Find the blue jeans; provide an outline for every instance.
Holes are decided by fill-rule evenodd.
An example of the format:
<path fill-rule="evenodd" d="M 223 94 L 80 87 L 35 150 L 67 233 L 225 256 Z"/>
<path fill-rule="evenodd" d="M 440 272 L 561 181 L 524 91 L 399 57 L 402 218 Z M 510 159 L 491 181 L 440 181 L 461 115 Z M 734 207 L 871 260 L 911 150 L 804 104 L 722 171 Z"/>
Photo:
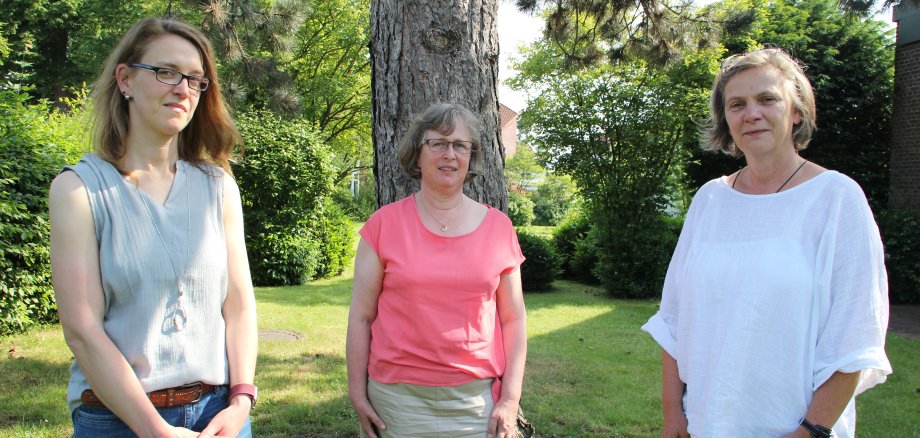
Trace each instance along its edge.
<path fill-rule="evenodd" d="M 219 386 L 212 392 L 203 396 L 198 402 L 187 405 L 168 408 L 156 408 L 161 417 L 171 425 L 181 427 L 200 432 L 204 429 L 215 415 L 228 406 L 227 396 L 229 391 L 227 386 Z M 110 410 L 104 407 L 82 405 L 73 411 L 72 416 L 74 427 L 73 438 L 127 438 L 136 437 L 129 427 Z M 246 422 L 236 438 L 252 438 L 251 423 L 247 417 Z"/>

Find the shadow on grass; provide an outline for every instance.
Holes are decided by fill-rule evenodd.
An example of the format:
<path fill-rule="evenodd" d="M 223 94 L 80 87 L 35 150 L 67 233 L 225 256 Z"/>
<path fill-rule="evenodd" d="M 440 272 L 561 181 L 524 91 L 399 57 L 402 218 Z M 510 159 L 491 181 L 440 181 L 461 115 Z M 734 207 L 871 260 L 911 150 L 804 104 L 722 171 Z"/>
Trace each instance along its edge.
<path fill-rule="evenodd" d="M 611 309 L 597 316 L 529 338 L 527 366 L 523 391 L 522 405 L 529 420 L 534 423 L 541 437 L 660 437 L 660 351 L 652 339 L 639 329 L 649 316 L 649 303 L 633 304 L 616 300 Z M 546 295 L 532 304 L 528 302 L 529 310 L 569 305 L 571 297 Z M 536 315 L 527 324 L 554 324 Z M 563 317 L 547 314 L 546 319 Z"/>
<path fill-rule="evenodd" d="M 336 355 L 304 353 L 299 355 L 283 358 L 260 354 L 258 378 L 262 398 L 258 409 L 251 411 L 255 437 L 357 437 L 357 419 L 347 398 L 347 377 L 344 357 Z"/>
<path fill-rule="evenodd" d="M 68 365 L 49 363 L 49 362 L 20 357 L 0 361 L 0 385 L 8 390 L 0 391 L 0 426 L 0 430 L 15 426 L 32 427 L 42 429 L 54 429 L 69 428 L 71 423 L 65 400 L 66 386 L 69 378 Z"/>
<path fill-rule="evenodd" d="M 551 308 L 561 306 L 596 307 L 594 306 L 612 306 L 617 308 L 630 309 L 646 313 L 646 319 L 657 311 L 659 300 L 627 299 L 619 299 L 611 297 L 609 293 L 600 286 L 589 285 L 567 280 L 555 280 L 553 284 L 553 288 L 547 291 L 539 291 L 523 292 L 528 310 L 535 309 Z"/>

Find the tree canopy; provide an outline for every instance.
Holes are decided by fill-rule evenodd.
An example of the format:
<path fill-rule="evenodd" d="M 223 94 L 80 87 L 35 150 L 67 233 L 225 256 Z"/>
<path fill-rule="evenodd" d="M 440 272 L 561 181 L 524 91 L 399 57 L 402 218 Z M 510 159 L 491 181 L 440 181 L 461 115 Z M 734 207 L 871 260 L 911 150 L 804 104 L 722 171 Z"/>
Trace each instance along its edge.
<path fill-rule="evenodd" d="M 549 169 L 572 177 L 584 199 L 588 214 L 593 224 L 600 256 L 594 271 L 608 290 L 626 296 L 647 296 L 657 293 L 670 252 L 669 234 L 661 232 L 662 214 L 671 202 L 669 195 L 678 191 L 683 160 L 688 154 L 683 144 L 697 133 L 693 120 L 705 114 L 707 89 L 706 83 L 717 63 L 718 51 L 704 51 L 666 69 L 655 68 L 642 61 L 622 62 L 548 79 L 540 94 L 530 100 L 521 117 L 526 139 L 538 147 L 538 155 Z"/>
<path fill-rule="evenodd" d="M 336 156 L 335 181 L 340 181 L 351 175 L 352 170 L 360 168 L 370 168 L 372 155 L 370 115 L 371 111 L 369 44 L 369 0 L 329 0 L 322 2 L 314 2 L 296 35 L 297 43 L 294 52 L 283 68 L 291 77 L 293 85 L 299 97 L 304 119 L 309 121 L 331 146 Z"/>

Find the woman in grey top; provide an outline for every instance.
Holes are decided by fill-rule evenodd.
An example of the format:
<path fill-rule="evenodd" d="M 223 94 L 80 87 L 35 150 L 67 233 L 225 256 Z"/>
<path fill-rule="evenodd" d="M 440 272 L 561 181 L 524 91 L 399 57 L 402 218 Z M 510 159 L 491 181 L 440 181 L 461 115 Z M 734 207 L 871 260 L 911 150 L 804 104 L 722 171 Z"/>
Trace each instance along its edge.
<path fill-rule="evenodd" d="M 238 187 L 229 173 L 228 156 L 241 139 L 222 101 L 210 44 L 199 31 L 183 23 L 148 18 L 132 26 L 110 57 L 94 88 L 93 154 L 87 154 L 77 165 L 66 168 L 52 183 L 50 194 L 51 242 L 53 283 L 65 338 L 75 357 L 67 397 L 74 424 L 74 437 L 135 436 L 147 437 L 250 436 L 249 412 L 257 397 L 253 383 L 257 349 L 255 304 L 244 243 L 241 201 Z"/>

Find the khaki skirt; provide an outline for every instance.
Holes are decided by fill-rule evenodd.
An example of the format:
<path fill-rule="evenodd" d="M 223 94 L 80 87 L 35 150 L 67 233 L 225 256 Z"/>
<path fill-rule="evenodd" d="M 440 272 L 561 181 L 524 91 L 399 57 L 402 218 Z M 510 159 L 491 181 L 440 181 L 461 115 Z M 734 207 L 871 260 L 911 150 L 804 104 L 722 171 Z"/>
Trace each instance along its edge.
<path fill-rule="evenodd" d="M 462 438 L 469 437 L 484 438 L 494 403 L 492 395 L 492 379 L 475 380 L 464 385 L 432 387 L 401 383 L 393 384 L 385 384 L 369 379 L 367 392 L 369 400 L 387 428 L 379 433 L 380 438 L 414 437 L 423 438 Z"/>

